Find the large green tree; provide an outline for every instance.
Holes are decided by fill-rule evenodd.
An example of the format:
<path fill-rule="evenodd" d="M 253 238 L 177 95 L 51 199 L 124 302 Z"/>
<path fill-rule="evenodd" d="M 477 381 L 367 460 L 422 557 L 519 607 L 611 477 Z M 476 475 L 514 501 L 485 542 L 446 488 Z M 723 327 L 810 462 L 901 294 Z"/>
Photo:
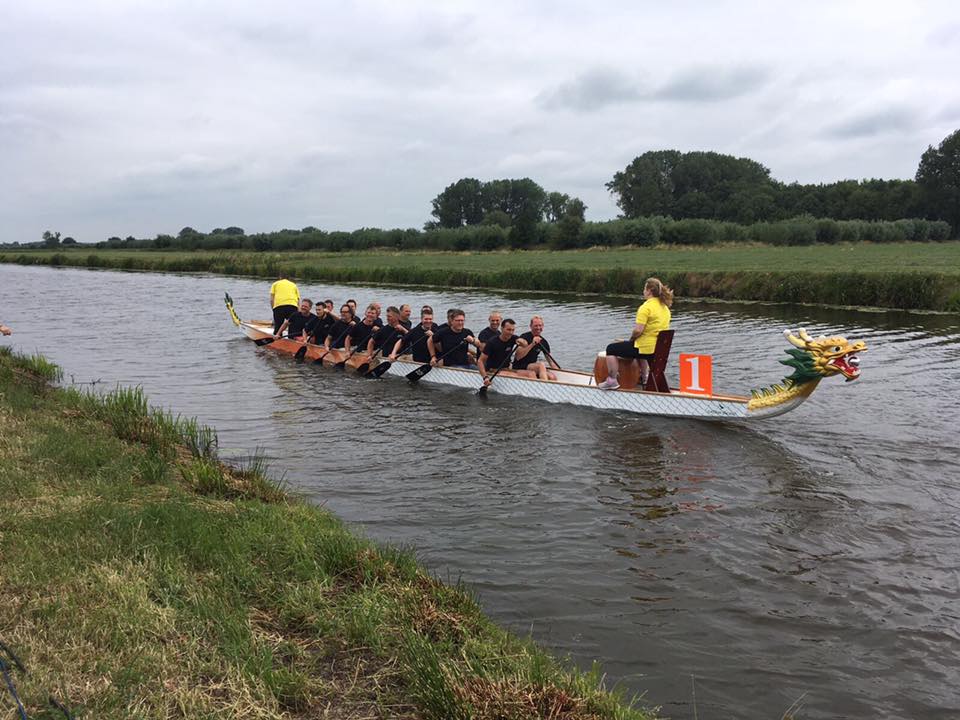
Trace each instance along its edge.
<path fill-rule="evenodd" d="M 955 235 L 960 233 L 960 129 L 943 139 L 937 148 L 930 146 L 922 155 L 916 175 L 916 181 L 921 193 L 921 198 L 927 217 L 944 220 L 950 223 Z"/>
<path fill-rule="evenodd" d="M 479 224 L 483 219 L 485 212 L 482 194 L 484 184 L 473 178 L 463 178 L 448 186 L 432 202 L 432 215 L 436 218 L 436 222 L 440 227 L 453 228 L 465 225 Z"/>
<path fill-rule="evenodd" d="M 548 195 L 541 186 L 529 178 L 513 179 L 502 179 L 483 182 L 473 178 L 464 178 L 450 185 L 432 201 L 432 215 L 434 219 L 426 224 L 426 230 L 438 227 L 453 228 L 484 223 L 491 224 L 509 225 L 516 231 L 515 236 L 524 238 L 523 243 L 531 242 L 536 224 L 542 220 Z"/>
<path fill-rule="evenodd" d="M 697 152 L 681 153 L 675 150 L 648 151 L 637 157 L 606 186 L 627 218 L 655 215 L 668 215 L 678 218 L 694 218 L 717 219 L 747 222 L 769 219 L 773 212 L 769 198 L 775 194 L 775 186 L 768 169 L 756 161 L 713 152 Z"/>

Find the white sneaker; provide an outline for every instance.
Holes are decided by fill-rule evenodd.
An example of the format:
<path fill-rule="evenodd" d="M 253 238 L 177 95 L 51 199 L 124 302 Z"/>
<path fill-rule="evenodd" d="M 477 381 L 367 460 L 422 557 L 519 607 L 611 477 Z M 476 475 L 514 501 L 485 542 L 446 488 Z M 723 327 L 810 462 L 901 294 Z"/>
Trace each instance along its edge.
<path fill-rule="evenodd" d="M 620 387 L 617 379 L 611 376 L 598 385 L 597 387 L 602 390 L 614 390 Z"/>

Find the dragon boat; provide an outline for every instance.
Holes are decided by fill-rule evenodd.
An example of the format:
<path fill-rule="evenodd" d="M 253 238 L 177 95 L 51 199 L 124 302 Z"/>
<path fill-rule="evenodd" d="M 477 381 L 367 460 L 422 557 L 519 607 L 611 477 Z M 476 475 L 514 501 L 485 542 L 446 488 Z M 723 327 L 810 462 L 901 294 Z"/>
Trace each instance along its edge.
<path fill-rule="evenodd" d="M 620 390 L 601 390 L 597 386 L 606 376 L 604 353 L 599 353 L 593 373 L 567 370 L 554 370 L 558 380 L 542 380 L 501 373 L 489 387 L 489 392 L 556 403 L 651 415 L 709 420 L 737 420 L 775 417 L 796 408 L 810 396 L 824 378 L 839 375 L 852 382 L 860 376 L 859 353 L 867 349 L 864 341 L 851 342 L 842 337 L 810 337 L 803 328 L 794 331 L 786 329 L 783 334 L 791 347 L 785 350 L 789 358 L 778 361 L 794 370 L 778 383 L 752 390 L 749 395 L 691 393 L 670 389 L 663 380 L 658 388 L 653 379 L 642 389 L 629 379 L 632 363 L 622 366 Z M 364 371 L 375 368 L 384 361 L 358 353 L 351 356 L 341 350 L 327 350 L 322 346 L 284 338 L 274 339 L 272 322 L 265 320 L 244 321 L 236 314 L 231 297 L 226 295 L 225 302 L 233 322 L 246 337 L 273 351 L 327 366 L 347 367 Z M 439 366 L 422 375 L 422 382 L 446 384 L 476 391 L 481 383 L 477 371 Z M 425 365 L 402 356 L 384 369 L 383 376 L 405 377 Z"/>

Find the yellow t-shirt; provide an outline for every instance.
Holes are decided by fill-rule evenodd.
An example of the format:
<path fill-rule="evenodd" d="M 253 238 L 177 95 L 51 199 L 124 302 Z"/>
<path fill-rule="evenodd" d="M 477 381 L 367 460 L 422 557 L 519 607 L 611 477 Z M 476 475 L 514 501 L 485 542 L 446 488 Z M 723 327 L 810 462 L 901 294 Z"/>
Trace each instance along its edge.
<path fill-rule="evenodd" d="M 640 354 L 652 354 L 655 349 L 657 336 L 661 330 L 669 329 L 671 317 L 670 309 L 657 298 L 650 298 L 639 307 L 636 316 L 636 323 L 645 325 L 641 335 L 633 343 Z"/>
<path fill-rule="evenodd" d="M 295 283 L 285 279 L 281 279 L 273 283 L 271 287 L 271 293 L 273 296 L 273 309 L 279 306 L 288 305 L 299 306 L 300 300 L 299 291 Z"/>

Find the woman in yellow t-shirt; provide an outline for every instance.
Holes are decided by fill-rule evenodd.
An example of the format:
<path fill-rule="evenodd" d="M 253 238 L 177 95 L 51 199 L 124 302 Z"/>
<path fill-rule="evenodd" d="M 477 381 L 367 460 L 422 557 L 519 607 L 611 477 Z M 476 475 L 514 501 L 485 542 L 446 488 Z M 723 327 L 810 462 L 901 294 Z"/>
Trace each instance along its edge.
<path fill-rule="evenodd" d="M 284 321 L 298 311 L 300 302 L 300 295 L 296 284 L 289 280 L 285 274 L 280 274 L 279 279 L 272 284 L 270 291 L 270 303 L 273 310 L 274 328 L 274 335 L 278 332 Z"/>
<path fill-rule="evenodd" d="M 635 320 L 636 324 L 629 341 L 615 342 L 606 347 L 606 360 L 608 371 L 608 378 L 598 385 L 599 389 L 610 390 L 618 388 L 619 358 L 637 359 L 640 363 L 641 387 L 645 381 L 649 370 L 648 360 L 652 361 L 658 333 L 669 328 L 671 317 L 670 307 L 673 300 L 673 291 L 656 278 L 650 278 L 645 281 L 643 296 L 645 301 L 638 309 Z"/>

